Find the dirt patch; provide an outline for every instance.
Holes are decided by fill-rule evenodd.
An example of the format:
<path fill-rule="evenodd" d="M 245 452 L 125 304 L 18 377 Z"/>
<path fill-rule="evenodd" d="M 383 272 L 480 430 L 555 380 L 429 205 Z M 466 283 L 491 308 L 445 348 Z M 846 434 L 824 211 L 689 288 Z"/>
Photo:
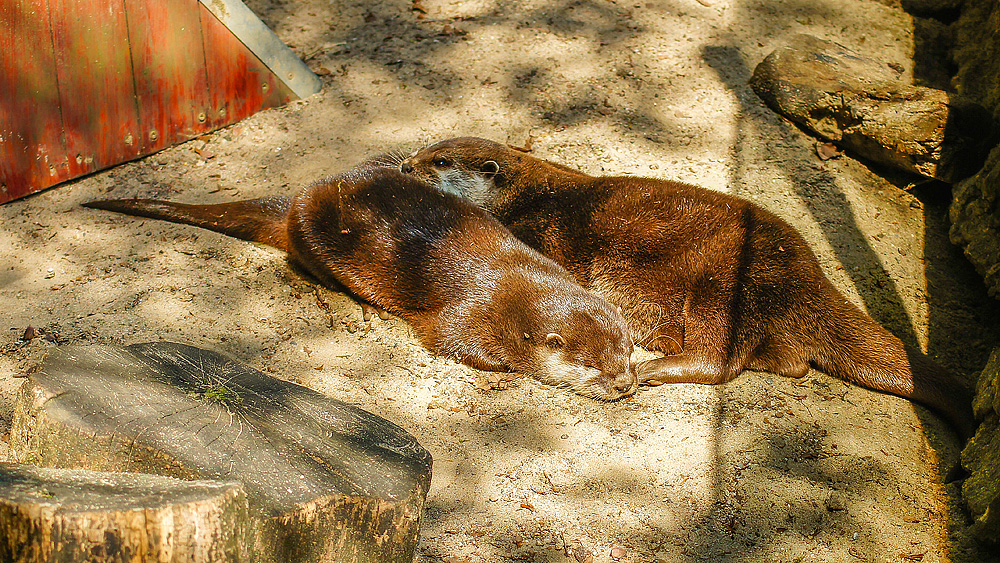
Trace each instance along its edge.
<path fill-rule="evenodd" d="M 0 359 L 0 426 L 7 430 L 18 375 L 31 370 L 55 342 L 124 344 L 165 339 L 216 349 L 269 373 L 360 406 L 407 428 L 434 456 L 434 475 L 423 523 L 420 561 L 597 561 L 780 561 L 980 561 L 959 532 L 965 515 L 948 507 L 956 487 L 940 485 L 939 468 L 955 464 L 957 448 L 939 420 L 903 400 L 854 388 L 814 371 L 798 382 L 751 372 L 724 386 L 672 385 L 645 389 L 629 401 L 599 403 L 521 379 L 477 390 L 479 372 L 427 353 L 400 319 L 363 321 L 357 305 L 290 270 L 282 253 L 201 230 L 80 208 L 89 199 L 140 195 L 206 203 L 289 193 L 324 175 L 339 173 L 366 156 L 389 149 L 411 150 L 444 137 L 475 135 L 522 145 L 532 137 L 535 154 L 594 173 L 639 174 L 685 181 L 747 197 L 789 221 L 807 237 L 836 286 L 890 329 L 959 373 L 974 374 L 998 342 L 1000 309 L 945 234 L 949 188 L 875 170 L 849 158 L 819 161 L 812 139 L 768 110 L 746 84 L 754 65 L 792 33 L 810 33 L 904 66 L 912 78 L 913 19 L 890 2 L 843 0 L 811 3 L 731 0 L 510 2 L 433 0 L 359 3 L 289 0 L 249 4 L 326 82 L 322 93 L 144 159 L 0 207 L 0 307 L 6 312 Z M 18 341 L 29 324 L 47 335 L 26 345 Z"/>

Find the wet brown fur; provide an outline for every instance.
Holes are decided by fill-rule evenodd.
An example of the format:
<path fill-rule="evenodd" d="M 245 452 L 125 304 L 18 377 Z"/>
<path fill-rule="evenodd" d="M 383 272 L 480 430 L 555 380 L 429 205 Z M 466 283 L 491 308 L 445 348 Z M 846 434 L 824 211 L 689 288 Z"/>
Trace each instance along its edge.
<path fill-rule="evenodd" d="M 190 205 L 154 200 L 121 200 L 88 202 L 85 206 L 195 225 L 244 239 L 272 245 L 289 253 L 289 259 L 329 285 L 345 288 L 359 298 L 399 316 L 411 324 L 423 344 L 437 354 L 451 356 L 477 369 L 520 371 L 593 397 L 612 399 L 633 392 L 637 382 L 629 364 L 631 342 L 623 319 L 616 309 L 584 289 L 562 267 L 516 240 L 502 225 L 485 212 L 455 196 L 445 194 L 374 160 L 349 172 L 311 185 L 293 198 L 275 197 L 214 205 Z"/>
<path fill-rule="evenodd" d="M 854 384 L 918 401 L 943 415 L 961 435 L 968 437 L 974 428 L 970 391 L 957 377 L 899 340 L 844 297 L 824 275 L 814 254 L 799 233 L 782 219 L 746 200 L 677 182 L 637 177 L 596 177 L 478 138 L 456 138 L 423 148 L 402 163 L 401 170 L 440 188 L 468 196 L 492 213 L 520 239 L 565 266 L 581 284 L 621 308 L 637 344 L 666 355 L 635 366 L 641 383 L 687 382 L 714 384 L 730 381 L 745 369 L 768 371 L 791 377 L 803 377 L 811 366 Z"/>

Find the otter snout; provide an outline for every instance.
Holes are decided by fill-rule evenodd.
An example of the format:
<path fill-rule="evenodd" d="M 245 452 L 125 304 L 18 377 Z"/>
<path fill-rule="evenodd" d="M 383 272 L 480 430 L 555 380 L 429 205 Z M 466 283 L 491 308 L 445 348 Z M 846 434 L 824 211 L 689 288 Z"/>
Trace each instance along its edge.
<path fill-rule="evenodd" d="M 638 380 L 634 372 L 631 368 L 626 371 L 614 374 L 602 374 L 600 383 L 607 391 L 607 395 L 611 400 L 630 395 L 634 393 L 638 386 Z"/>
<path fill-rule="evenodd" d="M 400 168 L 401 172 L 405 174 L 411 174 L 414 170 L 413 165 L 409 161 L 405 161 L 401 163 Z"/>

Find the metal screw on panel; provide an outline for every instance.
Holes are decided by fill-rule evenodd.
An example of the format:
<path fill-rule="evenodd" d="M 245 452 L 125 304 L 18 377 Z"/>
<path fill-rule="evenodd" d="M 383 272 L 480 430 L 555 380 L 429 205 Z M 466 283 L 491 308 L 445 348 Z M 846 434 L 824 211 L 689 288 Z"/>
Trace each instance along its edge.
<path fill-rule="evenodd" d="M 269 90 L 269 84 L 265 83 L 263 83 L 262 85 L 262 89 L 265 93 L 266 92 Z"/>
<path fill-rule="evenodd" d="M 222 108 L 220 108 L 218 112 L 220 117 L 224 117 L 226 114 L 226 108 L 224 107 Z"/>
<path fill-rule="evenodd" d="M 197 119 L 199 122 L 203 122 L 205 121 L 207 117 L 205 113 L 204 112 L 200 112 L 197 117 Z"/>
<path fill-rule="evenodd" d="M 148 135 L 150 141 L 156 141 L 158 138 L 158 132 L 155 130 L 151 130 Z"/>

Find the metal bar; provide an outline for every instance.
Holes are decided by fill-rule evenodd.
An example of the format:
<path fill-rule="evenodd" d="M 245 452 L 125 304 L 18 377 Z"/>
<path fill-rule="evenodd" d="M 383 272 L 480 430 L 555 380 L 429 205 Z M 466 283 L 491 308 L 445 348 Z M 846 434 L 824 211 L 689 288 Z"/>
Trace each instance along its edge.
<path fill-rule="evenodd" d="M 320 91 L 323 82 L 240 0 L 199 0 L 203 5 L 221 22 L 289 88 L 298 98 L 304 98 Z"/>

